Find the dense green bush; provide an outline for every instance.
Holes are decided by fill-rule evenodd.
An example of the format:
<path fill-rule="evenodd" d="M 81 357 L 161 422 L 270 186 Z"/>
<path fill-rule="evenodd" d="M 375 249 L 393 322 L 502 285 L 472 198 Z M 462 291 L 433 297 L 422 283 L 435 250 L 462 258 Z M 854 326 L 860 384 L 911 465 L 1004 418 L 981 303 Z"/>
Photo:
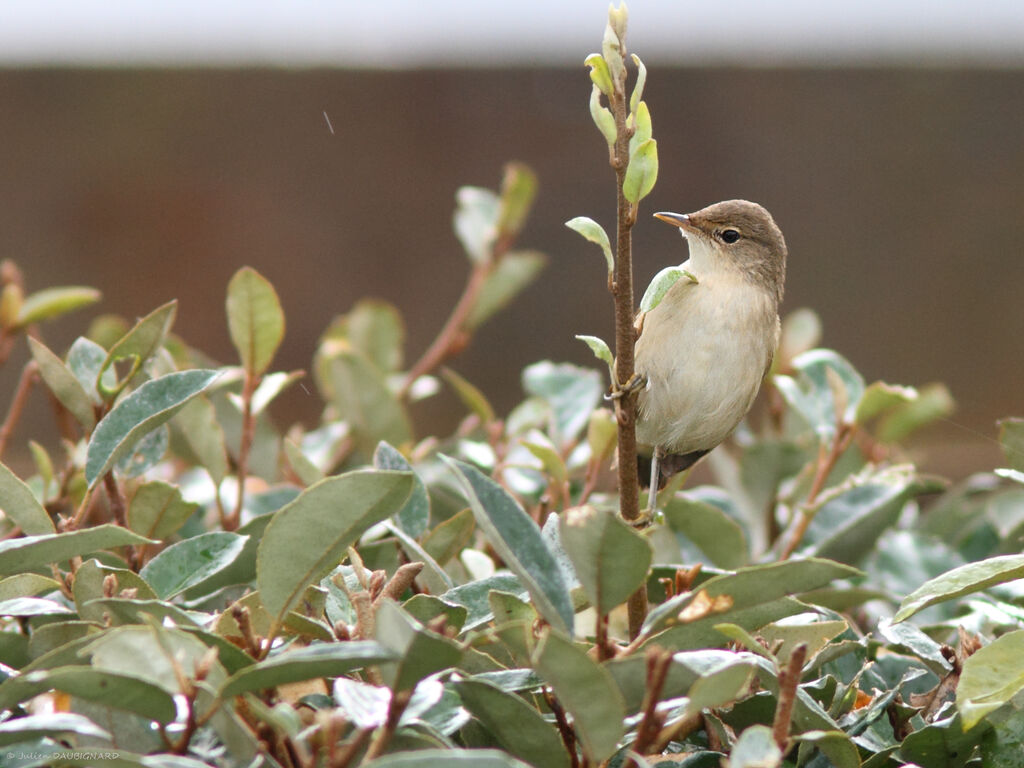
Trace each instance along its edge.
<path fill-rule="evenodd" d="M 745 766 L 1020 765 L 1024 736 L 1024 595 L 1014 581 L 1024 575 L 1024 421 L 1004 421 L 1000 435 L 1010 467 L 950 487 L 903 460 L 902 441 L 952 408 L 942 385 L 913 388 L 865 382 L 849 362 L 819 344 L 819 321 L 808 309 L 790 313 L 762 409 L 708 460 L 717 485 L 663 490 L 653 525 L 629 524 L 611 469 L 618 433 L 616 415 L 602 403 L 607 381 L 593 370 L 543 360 L 522 371 L 524 402 L 502 417 L 465 378 L 443 366 L 539 272 L 544 257 L 514 248 L 537 186 L 532 171 L 510 164 L 500 191 L 460 189 L 454 225 L 471 263 L 465 292 L 434 344 L 406 365 L 402 315 L 384 301 L 361 301 L 324 332 L 309 374 L 326 405 L 317 428 L 277 430 L 267 406 L 302 374 L 272 371 L 286 321 L 272 284 L 249 267 L 239 271 L 227 286 L 227 324 L 240 361 L 220 366 L 171 333 L 177 305 L 168 302 L 131 326 L 105 315 L 60 356 L 37 339 L 36 324 L 98 299 L 88 288 L 51 289 L 26 296 L 13 264 L 3 269 L 0 352 L 26 339 L 32 356 L 0 433 L 1 453 L 35 384 L 50 394 L 64 442 L 58 451 L 30 442 L 36 471 L 24 480 L 0 464 L 0 745 L 3 765 L 284 766 Z M 608 140 L 621 190 L 620 223 L 630 226 L 658 171 L 647 105 L 624 97 L 624 12 L 613 8 L 602 54 L 592 57 L 595 120 Z M 448 385 L 468 412 L 451 436 L 417 436 L 408 409 Z M 618 259 L 600 226 L 580 217 L 569 224 L 603 246 L 612 284 Z M 615 365 L 604 341 L 585 337 L 598 356 Z M 636 594 L 651 604 L 630 627 Z"/>

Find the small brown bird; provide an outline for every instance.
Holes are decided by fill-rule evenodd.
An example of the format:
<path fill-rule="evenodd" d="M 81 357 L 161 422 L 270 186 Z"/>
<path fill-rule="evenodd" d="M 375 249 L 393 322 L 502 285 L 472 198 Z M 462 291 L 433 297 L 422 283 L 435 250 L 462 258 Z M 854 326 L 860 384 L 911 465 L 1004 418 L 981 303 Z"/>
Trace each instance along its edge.
<path fill-rule="evenodd" d="M 634 349 L 638 391 L 637 442 L 652 447 L 651 487 L 658 487 L 671 475 L 687 469 L 728 437 L 749 411 L 770 365 L 778 344 L 780 325 L 778 309 L 783 293 L 787 250 L 783 235 L 769 213 L 760 205 L 743 200 L 722 201 L 691 214 L 655 213 L 656 217 L 679 228 L 689 245 L 690 257 L 681 267 L 695 279 L 684 276 L 671 286 L 659 304 L 642 317 L 642 331 Z"/>

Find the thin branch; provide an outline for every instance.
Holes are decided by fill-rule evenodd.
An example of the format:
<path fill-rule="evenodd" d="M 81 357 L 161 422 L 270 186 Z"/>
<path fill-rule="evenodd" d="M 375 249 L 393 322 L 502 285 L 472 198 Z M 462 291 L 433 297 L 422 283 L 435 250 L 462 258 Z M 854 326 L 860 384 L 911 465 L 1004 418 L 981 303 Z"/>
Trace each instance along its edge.
<path fill-rule="evenodd" d="M 773 739 L 784 754 L 787 750 L 789 738 L 789 733 L 796 694 L 807 652 L 807 644 L 801 643 L 793 648 L 785 668 L 780 670 L 778 676 L 779 694 L 772 729 Z"/>
<path fill-rule="evenodd" d="M 240 522 L 244 501 L 246 478 L 248 471 L 248 463 L 255 432 L 255 417 L 252 410 L 252 403 L 253 395 L 259 383 L 259 376 L 254 376 L 246 371 L 242 395 L 243 406 L 241 432 L 237 469 L 237 493 L 234 511 L 229 515 L 222 519 L 222 527 L 226 530 L 231 531 L 237 529 Z"/>
<path fill-rule="evenodd" d="M 647 754 L 652 745 L 656 743 L 664 725 L 664 715 L 657 710 L 672 659 L 672 652 L 655 646 L 649 649 L 646 654 L 646 685 L 642 709 L 643 717 L 637 729 L 637 735 L 631 747 L 632 751 L 641 755 Z M 634 758 L 630 757 L 623 764 L 623 768 L 636 768 L 637 764 Z"/>
<path fill-rule="evenodd" d="M 576 745 L 577 741 L 575 732 L 569 723 L 564 710 L 549 688 L 545 687 L 543 691 L 544 698 L 555 718 L 558 730 L 566 750 L 570 757 L 572 768 L 580 768 Z"/>
<path fill-rule="evenodd" d="M 364 761 L 369 761 L 381 755 L 384 751 L 397 729 L 399 721 L 411 698 L 412 691 L 400 691 L 393 693 L 388 712 L 387 719 L 368 748 L 364 757 Z"/>
<path fill-rule="evenodd" d="M 38 366 L 35 361 L 30 361 L 24 367 L 6 417 L 0 429 L 0 458 L 4 453 L 10 438 L 23 412 L 32 388 L 38 379 Z"/>

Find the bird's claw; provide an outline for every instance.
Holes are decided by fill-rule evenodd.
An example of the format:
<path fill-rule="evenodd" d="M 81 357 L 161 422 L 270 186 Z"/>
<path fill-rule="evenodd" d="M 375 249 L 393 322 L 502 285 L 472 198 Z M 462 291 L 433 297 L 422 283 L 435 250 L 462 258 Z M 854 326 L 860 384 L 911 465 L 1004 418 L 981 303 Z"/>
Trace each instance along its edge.
<path fill-rule="evenodd" d="M 610 392 L 604 396 L 605 400 L 613 401 L 618 400 L 644 388 L 647 384 L 648 380 L 646 376 L 635 371 L 626 383 L 621 385 L 616 382 L 613 382 Z"/>

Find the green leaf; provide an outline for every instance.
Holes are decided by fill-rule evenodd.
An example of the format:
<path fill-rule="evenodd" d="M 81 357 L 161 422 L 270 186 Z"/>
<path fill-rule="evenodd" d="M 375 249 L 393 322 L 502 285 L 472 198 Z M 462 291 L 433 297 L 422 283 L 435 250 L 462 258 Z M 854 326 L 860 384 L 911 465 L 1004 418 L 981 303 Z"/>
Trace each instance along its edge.
<path fill-rule="evenodd" d="M 730 768 L 779 768 L 782 764 L 782 752 L 776 744 L 769 727 L 761 725 L 755 725 L 749 727 L 741 733 L 731 751 L 729 763 Z"/>
<path fill-rule="evenodd" d="M 275 372 L 264 375 L 253 393 L 251 401 L 251 411 L 254 416 L 258 416 L 263 413 L 276 398 L 286 389 L 305 375 L 303 371 L 293 371 L 291 372 Z M 241 411 L 242 403 L 242 398 L 238 396 L 238 402 Z M 231 397 L 236 397 L 232 393 Z"/>
<path fill-rule="evenodd" d="M 610 349 L 605 341 L 596 336 L 584 335 L 576 335 L 575 338 L 586 343 L 596 358 L 606 363 L 608 366 L 610 374 L 614 377 L 614 359 Z"/>
<path fill-rule="evenodd" d="M 492 257 L 492 249 L 498 233 L 498 220 L 501 204 L 498 195 L 486 188 L 466 186 L 456 190 L 456 207 L 453 223 L 456 234 L 471 261 L 476 264 L 488 263 Z"/>
<path fill-rule="evenodd" d="M 439 671 L 456 665 L 463 654 L 456 644 L 441 635 L 429 631 L 400 608 L 394 601 L 385 598 L 376 606 L 376 640 L 396 656 L 398 660 L 380 665 L 380 672 L 387 685 L 395 692 L 413 689 L 423 679 Z"/>
<path fill-rule="evenodd" d="M 53 713 L 34 715 L 13 719 L 0 723 L 0 747 L 29 741 L 44 736 L 59 736 L 65 734 L 71 734 L 108 740 L 111 735 L 85 717 L 78 714 L 53 712 Z"/>
<path fill-rule="evenodd" d="M 479 627 L 494 619 L 488 597 L 491 591 L 507 592 L 523 599 L 529 597 L 529 593 L 522 585 L 516 576 L 507 572 L 501 572 L 492 576 L 463 584 L 441 595 L 442 600 L 467 607 L 467 616 L 463 629 L 468 631 Z"/>
<path fill-rule="evenodd" d="M 463 705 L 475 717 L 491 732 L 499 744 L 512 755 L 537 768 L 569 768 L 569 759 L 564 746 L 556 731 L 544 719 L 537 710 L 517 695 L 508 693 L 491 683 L 475 679 L 462 679 L 452 683 Z"/>
<path fill-rule="evenodd" d="M 609 68 L 613 81 L 618 82 L 624 81 L 625 75 L 625 65 L 622 55 L 622 41 L 619 33 L 624 34 L 625 17 L 620 17 L 614 6 L 609 4 L 609 22 L 605 29 L 602 45 L 602 54 Z"/>
<path fill-rule="evenodd" d="M 808 308 L 798 308 L 787 315 L 782 319 L 779 349 L 773 369 L 779 364 L 785 369 L 795 357 L 816 347 L 820 342 L 822 334 L 821 322 L 816 312 Z"/>
<path fill-rule="evenodd" d="M 99 373 L 92 381 L 100 395 L 109 403 L 123 389 L 146 361 L 161 345 L 174 321 L 176 313 L 177 301 L 172 300 L 138 321 L 132 328 L 111 347 L 99 369 Z M 119 380 L 113 366 L 121 360 L 131 360 L 132 364 L 128 373 Z"/>
<path fill-rule="evenodd" d="M 917 399 L 919 393 L 912 387 L 907 387 L 889 384 L 881 381 L 876 381 L 867 387 L 855 413 L 855 423 L 862 424 L 879 415 L 897 406 Z"/>
<path fill-rule="evenodd" d="M 567 448 L 588 423 L 591 413 L 601 400 L 603 388 L 602 380 L 597 371 L 569 364 L 557 364 L 546 360 L 527 366 L 522 375 L 523 386 L 528 394 L 541 398 L 549 406 L 552 423 L 549 432 L 552 441 L 561 448 Z"/>
<path fill-rule="evenodd" d="M 60 589 L 59 583 L 54 579 L 34 573 L 22 573 L 0 580 L 0 601 L 5 601 L 17 597 L 36 596 L 48 592 Z"/>
<path fill-rule="evenodd" d="M 957 707 L 963 719 L 964 730 L 972 729 L 987 715 L 1005 704 L 1024 688 L 1024 666 L 1021 662 L 1024 657 L 1024 630 L 1019 630 L 1003 635 L 977 651 L 965 660 L 956 692 Z"/>
<path fill-rule="evenodd" d="M 648 286 L 640 302 L 640 312 L 648 312 L 658 306 L 669 290 L 680 280 L 685 278 L 689 283 L 698 284 L 697 278 L 688 271 L 678 266 L 670 266 L 659 271 Z"/>
<path fill-rule="evenodd" d="M 219 692 L 219 697 L 226 700 L 244 693 L 272 688 L 289 683 L 320 678 L 338 677 L 353 670 L 396 659 L 396 654 L 374 641 L 350 641 L 343 643 L 333 643 L 294 648 L 275 655 L 263 661 L 244 668 L 229 678 Z"/>
<path fill-rule="evenodd" d="M 685 537 L 703 552 L 714 566 L 724 568 L 736 568 L 746 565 L 749 560 L 748 546 L 743 529 L 738 522 L 717 506 L 706 501 L 685 494 L 673 497 L 664 507 L 665 520 L 672 530 Z"/>
<path fill-rule="evenodd" d="M 408 537 L 417 538 L 427 530 L 430 514 L 430 500 L 425 485 L 402 454 L 392 446 L 382 441 L 376 448 L 373 458 L 374 467 L 383 470 L 393 470 L 413 473 L 413 489 L 407 502 L 394 516 L 395 523 Z"/>
<path fill-rule="evenodd" d="M 546 263 L 546 257 L 537 251 L 515 251 L 505 254 L 487 276 L 474 305 L 467 317 L 465 327 L 470 330 L 477 328 L 495 314 L 506 306 L 534 280 Z"/>
<path fill-rule="evenodd" d="M 917 398 L 893 408 L 881 421 L 877 429 L 877 438 L 883 442 L 898 442 L 919 429 L 937 420 L 948 417 L 955 409 L 955 403 L 951 394 L 946 386 L 940 383 L 932 383 L 919 388 Z"/>
<path fill-rule="evenodd" d="M 589 602 L 603 616 L 622 603 L 645 582 L 652 557 L 651 547 L 647 540 L 612 513 L 585 506 L 566 510 L 559 522 L 559 532 L 563 546 L 571 561 Z"/>
<path fill-rule="evenodd" d="M 27 337 L 31 353 L 39 369 L 40 374 L 47 386 L 60 403 L 73 415 L 86 432 L 90 432 L 95 423 L 94 403 L 73 372 L 50 350 L 35 338 Z"/>
<path fill-rule="evenodd" d="M 18 327 L 22 327 L 59 316 L 99 301 L 102 294 L 93 288 L 78 286 L 51 287 L 31 294 L 21 304 L 15 323 Z"/>
<path fill-rule="evenodd" d="M 638 109 L 638 105 L 641 101 L 646 80 L 647 71 L 645 66 L 636 54 L 632 54 L 631 58 L 638 71 L 634 87 L 630 99 L 630 110 L 634 112 Z"/>
<path fill-rule="evenodd" d="M 749 689 L 758 667 L 749 660 L 741 657 L 735 657 L 711 665 L 704 669 L 689 689 L 688 694 L 689 701 L 686 708 L 688 714 L 695 715 L 705 710 L 718 708 L 729 705 L 745 695 Z"/>
<path fill-rule="evenodd" d="M 342 318 L 338 328 L 339 333 L 356 349 L 361 353 L 382 373 L 391 373 L 401 370 L 403 363 L 403 346 L 405 338 L 405 328 L 401 315 L 396 307 L 385 301 L 374 299 L 364 299 L 357 302 L 352 309 Z"/>
<path fill-rule="evenodd" d="M 587 240 L 600 246 L 605 257 L 607 266 L 608 274 L 612 275 L 614 271 L 614 258 L 607 234 L 601 225 L 592 219 L 580 215 L 568 221 L 564 225 L 583 236 Z"/>
<path fill-rule="evenodd" d="M 829 765 L 835 768 L 858 768 L 862 765 L 857 746 L 848 734 L 837 730 L 829 731 L 811 730 L 793 736 L 794 741 L 801 743 L 807 743 L 815 745 L 829 761 Z"/>
<path fill-rule="evenodd" d="M 0 575 L 17 573 L 109 548 L 131 545 L 157 543 L 111 523 L 86 529 L 63 533 L 21 537 L 0 542 Z"/>
<path fill-rule="evenodd" d="M 468 464 L 442 455 L 445 462 L 452 468 L 473 511 L 477 524 L 503 561 L 520 579 L 529 592 L 538 610 L 550 624 L 566 634 L 572 635 L 574 614 L 571 600 L 556 559 L 533 521 L 501 486 Z"/>
<path fill-rule="evenodd" d="M 639 145 L 652 138 L 652 124 L 649 110 L 645 102 L 641 101 L 638 106 L 630 116 L 631 124 L 634 128 L 634 133 L 629 142 L 629 152 L 631 157 Z"/>
<path fill-rule="evenodd" d="M 330 391 L 326 393 L 331 403 L 338 409 L 340 418 L 348 424 L 359 450 L 367 456 L 371 455 L 380 441 L 385 441 L 393 445 L 402 445 L 412 440 L 412 430 L 407 413 L 395 395 L 388 387 L 383 375 L 360 352 L 343 347 L 326 360 L 327 371 L 331 384 Z"/>
<path fill-rule="evenodd" d="M 185 501 L 182 497 L 180 488 L 161 481 L 151 481 L 138 487 L 129 504 L 127 516 L 128 527 L 133 531 L 150 539 L 165 540 L 179 529 L 199 508 L 198 504 Z"/>
<path fill-rule="evenodd" d="M 168 429 L 166 425 L 162 425 L 145 434 L 134 443 L 129 450 L 119 457 L 112 467 L 118 476 L 129 478 L 139 477 L 160 462 L 168 450 L 170 438 Z"/>
<path fill-rule="evenodd" d="M 964 564 L 928 581 L 903 599 L 893 621 L 898 622 L 903 621 L 926 607 L 985 589 L 992 586 L 1024 577 L 1024 555 L 1004 555 Z"/>
<path fill-rule="evenodd" d="M 483 393 L 474 385 L 450 368 L 444 367 L 440 370 L 442 376 L 454 390 L 465 407 L 477 416 L 482 425 L 491 424 L 496 418 L 493 408 Z"/>
<path fill-rule="evenodd" d="M 501 751 L 486 749 L 423 749 L 414 751 L 401 752 L 385 756 L 362 764 L 360 768 L 453 768 L 506 768 L 530 768 L 529 765 Z"/>
<path fill-rule="evenodd" d="M 139 574 L 154 590 L 159 598 L 166 600 L 196 586 L 226 568 L 238 557 L 245 545 L 247 537 L 224 531 L 211 531 L 175 543 L 160 552 L 142 568 Z"/>
<path fill-rule="evenodd" d="M 355 471 L 343 475 L 330 477 L 306 489 L 294 500 L 277 511 L 263 534 L 257 557 L 257 583 L 263 604 L 272 617 L 274 627 L 279 627 L 285 615 L 296 603 L 308 585 L 317 582 L 337 565 L 347 550 L 369 527 L 386 519 L 402 508 L 412 491 L 414 478 L 411 473 L 384 471 Z"/>
<path fill-rule="evenodd" d="M 1009 418 L 998 421 L 999 429 L 999 442 L 1009 468 L 1019 471 L 1024 471 L 1024 419 L 1016 418 Z"/>
<path fill-rule="evenodd" d="M 107 351 L 97 343 L 85 337 L 79 337 L 72 343 L 67 356 L 67 367 L 78 380 L 84 390 L 94 405 L 100 405 L 103 401 L 97 388 L 98 379 L 107 355 Z M 108 370 L 105 378 L 104 385 L 107 390 L 112 390 L 116 383 L 116 378 L 114 370 Z"/>
<path fill-rule="evenodd" d="M 831 350 L 815 349 L 797 356 L 791 363 L 802 376 L 799 384 L 788 376 L 776 376 L 776 386 L 793 408 L 799 412 L 823 440 L 830 440 L 835 433 L 838 423 L 853 424 L 865 387 L 862 377 L 845 358 Z"/>
<path fill-rule="evenodd" d="M 88 666 L 66 666 L 48 670 L 31 672 L 24 676 L 24 683 L 35 689 L 36 693 L 51 690 L 61 691 L 86 700 L 103 704 L 116 709 L 134 713 L 164 724 L 175 721 L 176 707 L 171 696 L 159 687 L 134 677 L 111 671 L 94 669 Z"/>
<path fill-rule="evenodd" d="M 67 607 L 52 600 L 32 597 L 17 597 L 8 600 L 0 601 L 0 617 L 19 617 L 42 616 L 73 613 Z"/>
<path fill-rule="evenodd" d="M 56 529 L 47 511 L 35 496 L 29 486 L 4 465 L 0 463 L 0 506 L 5 516 L 19 526 L 25 534 L 30 535 L 54 533 Z"/>
<path fill-rule="evenodd" d="M 609 672 L 594 661 L 582 650 L 548 629 L 542 636 L 533 654 L 532 666 L 552 687 L 560 703 L 572 717 L 585 754 L 595 763 L 609 757 L 616 749 L 624 733 L 625 704 Z"/>
<path fill-rule="evenodd" d="M 1011 732 L 1007 734 L 1010 750 L 1006 762 L 999 762 L 997 756 L 998 746 L 994 743 L 1003 739 L 992 738 L 1001 730 L 998 725 L 987 720 L 983 725 L 965 732 L 961 716 L 955 715 L 926 725 L 907 735 L 901 743 L 895 756 L 909 764 L 924 766 L 948 766 L 952 768 L 970 764 L 966 762 L 978 744 L 982 744 L 981 751 L 988 766 L 1009 768 L 1019 762 L 1019 757 L 1022 753 L 1021 735 L 1024 731 L 1020 722 L 1013 723 Z M 987 728 L 989 724 L 996 725 L 993 729 Z"/>
<path fill-rule="evenodd" d="M 175 416 L 172 423 L 195 456 L 197 463 L 204 468 L 215 485 L 220 485 L 229 472 L 224 431 L 217 420 L 215 408 L 206 397 L 198 397 L 189 401 Z"/>
<path fill-rule="evenodd" d="M 500 205 L 497 220 L 497 231 L 501 237 L 515 236 L 520 232 L 527 218 L 537 191 L 537 176 L 526 164 L 512 162 L 505 166 L 500 195 Z"/>
<path fill-rule="evenodd" d="M 546 435 L 538 430 L 534 430 L 529 433 L 528 438 L 521 440 L 522 445 L 536 458 L 541 461 L 544 472 L 553 480 L 560 483 L 566 483 L 569 479 L 569 473 L 564 461 L 556 448 L 548 439 Z"/>
<path fill-rule="evenodd" d="M 110 469 L 117 460 L 130 451 L 142 436 L 166 422 L 190 400 L 209 386 L 221 374 L 213 370 L 196 369 L 172 373 L 146 382 L 116 405 L 97 425 L 88 444 L 86 458 L 86 479 L 90 488 Z"/>
<path fill-rule="evenodd" d="M 436 525 L 427 532 L 423 540 L 423 548 L 435 561 L 442 565 L 455 557 L 470 543 L 475 527 L 475 520 L 471 509 L 464 508 L 446 520 Z"/>
<path fill-rule="evenodd" d="M 595 84 L 592 89 L 589 103 L 590 113 L 593 121 L 604 137 L 609 148 L 614 147 L 617 136 L 617 132 L 614 117 L 609 109 L 601 104 L 601 89 Z"/>
<path fill-rule="evenodd" d="M 593 53 L 586 58 L 584 63 L 590 69 L 589 75 L 592 82 L 606 97 L 610 97 L 613 92 L 613 86 L 610 73 L 607 64 L 601 54 Z"/>
<path fill-rule="evenodd" d="M 261 376 L 271 364 L 285 334 L 285 318 L 276 292 L 270 282 L 251 267 L 243 267 L 235 273 L 228 285 L 226 303 L 227 321 L 232 342 L 248 375 L 253 378 Z"/>
<path fill-rule="evenodd" d="M 635 205 L 650 193 L 656 182 L 658 171 L 657 142 L 653 139 L 649 139 L 637 145 L 630 155 L 629 163 L 623 183 L 623 193 L 627 200 Z"/>

